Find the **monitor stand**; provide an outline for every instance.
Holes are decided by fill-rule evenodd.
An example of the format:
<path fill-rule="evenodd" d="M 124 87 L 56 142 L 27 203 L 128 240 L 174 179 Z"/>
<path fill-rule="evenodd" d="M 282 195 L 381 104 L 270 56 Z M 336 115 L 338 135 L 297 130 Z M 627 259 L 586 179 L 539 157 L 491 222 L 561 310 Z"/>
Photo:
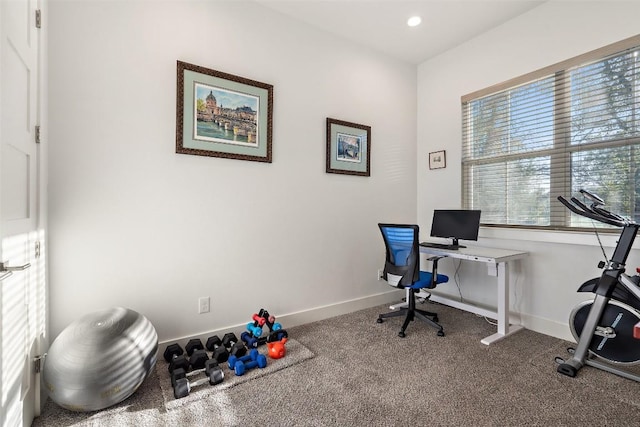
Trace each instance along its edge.
<path fill-rule="evenodd" d="M 452 246 L 459 248 L 466 248 L 466 246 L 462 245 L 460 245 L 458 239 L 456 238 L 452 238 Z"/>

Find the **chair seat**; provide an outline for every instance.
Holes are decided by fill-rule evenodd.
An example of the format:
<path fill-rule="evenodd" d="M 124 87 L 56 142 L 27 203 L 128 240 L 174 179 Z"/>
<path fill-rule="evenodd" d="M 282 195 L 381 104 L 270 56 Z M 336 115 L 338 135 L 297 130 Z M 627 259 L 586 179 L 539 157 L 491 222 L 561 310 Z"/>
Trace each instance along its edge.
<path fill-rule="evenodd" d="M 420 271 L 419 274 L 420 275 L 419 280 L 410 286 L 406 286 L 412 289 L 416 289 L 431 288 L 432 274 L 433 273 L 429 272 Z M 436 279 L 436 284 L 445 283 L 449 280 L 448 276 L 440 274 L 437 274 Z"/>

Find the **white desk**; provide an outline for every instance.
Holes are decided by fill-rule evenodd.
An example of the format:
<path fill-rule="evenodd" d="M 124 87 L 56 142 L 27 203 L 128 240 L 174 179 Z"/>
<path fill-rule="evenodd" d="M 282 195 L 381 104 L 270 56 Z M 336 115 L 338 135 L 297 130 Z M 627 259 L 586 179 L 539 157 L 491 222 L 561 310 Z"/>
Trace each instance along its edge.
<path fill-rule="evenodd" d="M 463 260 L 487 263 L 488 275 L 497 277 L 498 284 L 497 295 L 497 311 L 493 311 L 442 296 L 433 294 L 429 297 L 433 301 L 474 313 L 497 320 L 497 333 L 481 340 L 482 343 L 488 345 L 522 329 L 522 325 L 510 325 L 509 314 L 509 262 L 527 257 L 527 252 L 491 248 L 477 247 L 460 248 L 459 250 L 450 250 L 420 246 L 420 252 L 433 255 L 440 255 Z"/>

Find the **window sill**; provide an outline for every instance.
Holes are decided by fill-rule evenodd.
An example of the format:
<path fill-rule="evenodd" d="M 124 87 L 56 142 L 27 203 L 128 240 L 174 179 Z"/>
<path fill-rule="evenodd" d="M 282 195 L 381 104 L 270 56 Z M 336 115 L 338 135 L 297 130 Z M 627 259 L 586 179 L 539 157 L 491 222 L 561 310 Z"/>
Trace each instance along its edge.
<path fill-rule="evenodd" d="M 554 243 L 569 244 L 591 246 L 600 246 L 597 238 L 595 232 L 578 232 L 526 229 L 522 229 L 491 227 L 480 227 L 479 234 L 479 239 L 494 239 L 523 240 L 535 242 Z M 619 233 L 606 233 L 600 232 L 599 235 L 604 247 L 614 248 L 619 237 Z M 640 244 L 636 242 L 633 247 L 640 248 Z"/>

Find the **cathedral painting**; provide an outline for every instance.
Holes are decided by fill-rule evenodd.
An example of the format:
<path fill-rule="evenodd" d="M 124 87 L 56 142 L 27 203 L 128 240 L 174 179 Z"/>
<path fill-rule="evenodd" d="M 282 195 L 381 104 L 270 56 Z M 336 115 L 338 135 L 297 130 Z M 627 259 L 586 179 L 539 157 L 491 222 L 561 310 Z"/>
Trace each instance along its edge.
<path fill-rule="evenodd" d="M 259 97 L 237 92 L 231 90 L 199 83 L 195 83 L 195 103 L 194 107 L 196 111 L 193 124 L 194 136 L 196 140 L 247 146 L 257 146 L 259 140 L 258 133 Z"/>

